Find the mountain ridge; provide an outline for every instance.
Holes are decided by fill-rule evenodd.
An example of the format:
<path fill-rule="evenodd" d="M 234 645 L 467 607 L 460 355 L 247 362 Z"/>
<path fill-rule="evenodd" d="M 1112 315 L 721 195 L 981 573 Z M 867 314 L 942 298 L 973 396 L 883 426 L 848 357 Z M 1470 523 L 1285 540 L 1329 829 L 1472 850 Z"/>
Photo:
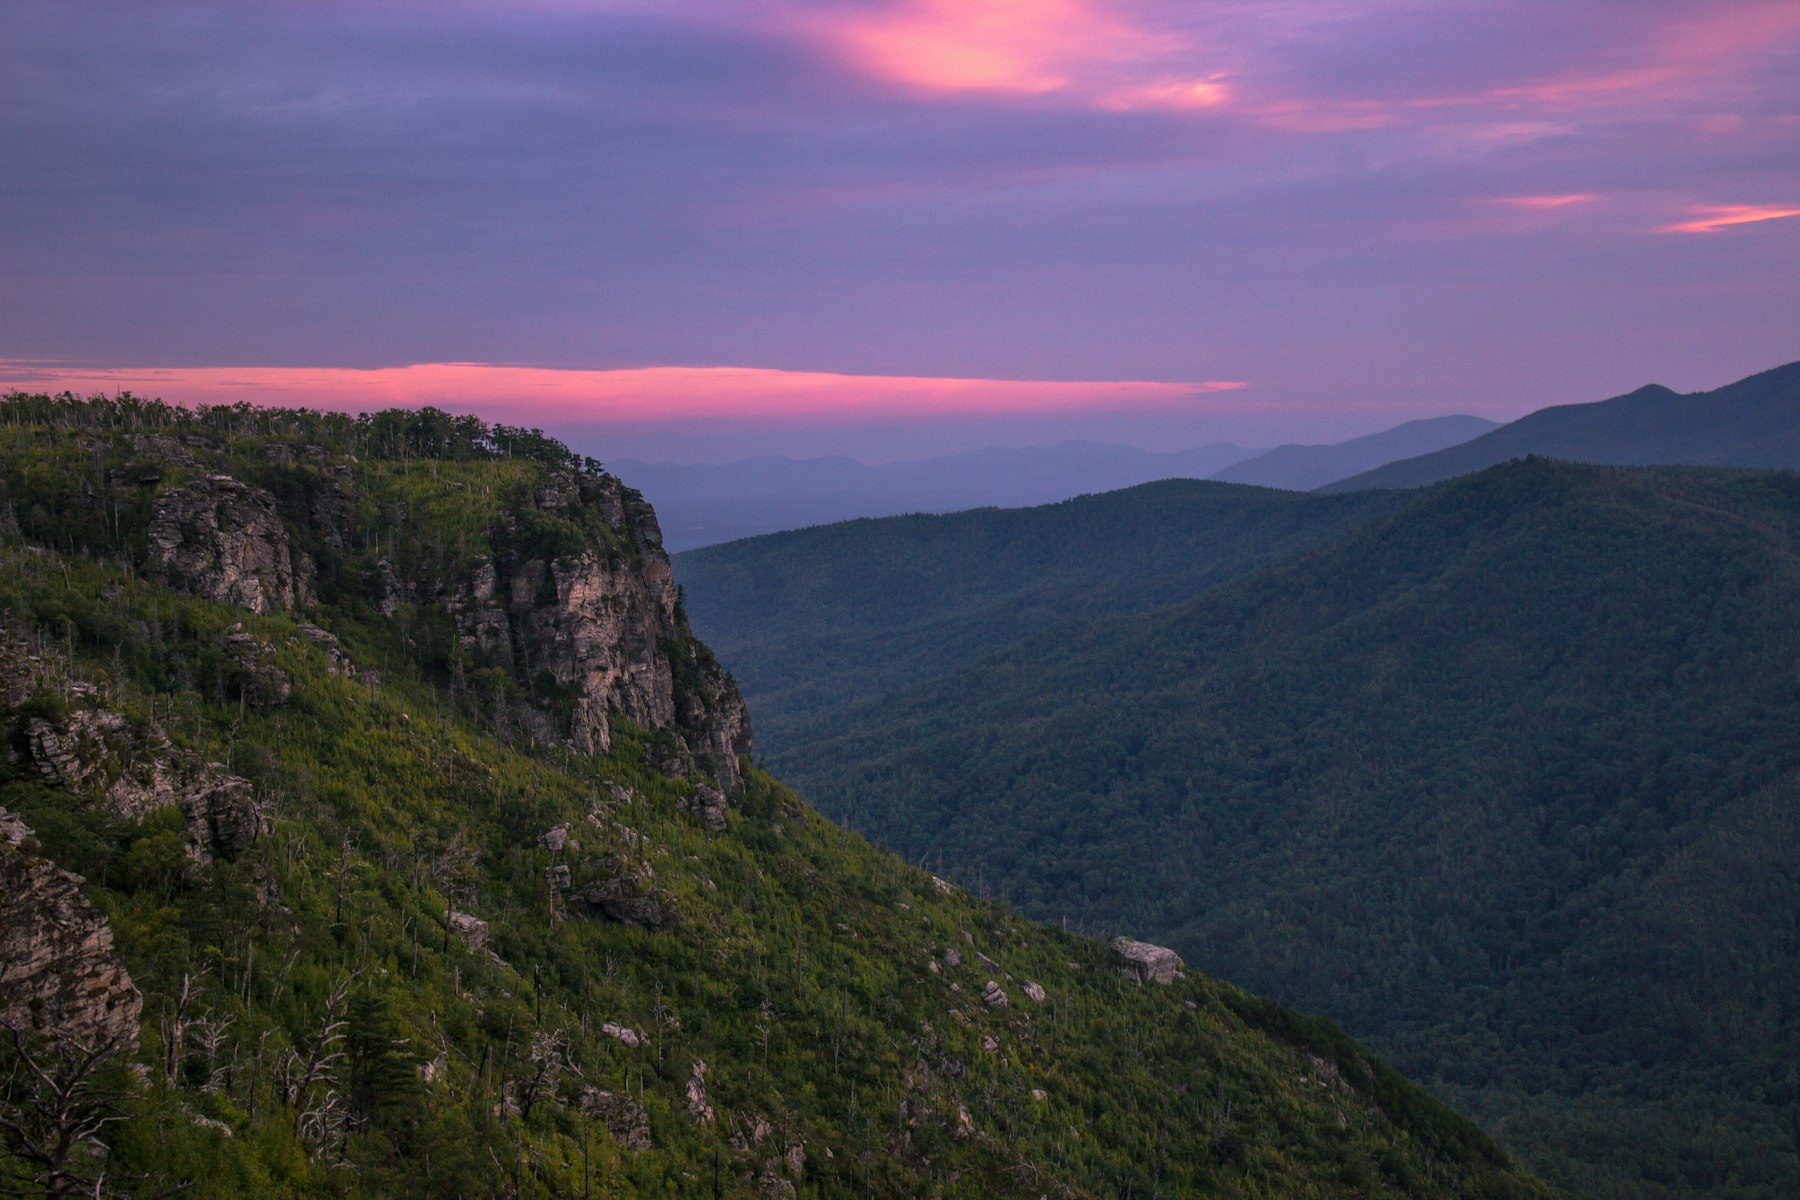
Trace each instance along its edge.
<path fill-rule="evenodd" d="M 1034 924 L 907 865 L 825 821 L 753 763 L 730 681 L 690 632 L 648 509 L 635 494 L 539 434 L 428 411 L 364 417 L 12 396 L 0 405 L 0 718 L 0 876 L 25 883 L 0 895 L 0 976 L 43 1000 L 6 1008 L 0 1058 L 0 1183 L 46 1193 L 275 1197 L 499 1195 L 1106 1195 L 1162 1189 L 1226 1194 L 1547 1196 L 1483 1135 L 1330 1026 L 1188 972 L 1143 977 L 1141 948 L 1108 946 Z M 115 1030 L 97 1043 L 61 997 L 86 1006 L 110 996 Z M 61 921 L 87 957 L 66 955 L 48 928 Z"/>
<path fill-rule="evenodd" d="M 1529 454 L 1582 462 L 1618 465 L 1685 465 L 1800 469 L 1800 361 L 1757 373 L 1710 391 L 1683 394 L 1653 383 L 1601 402 L 1548 407 L 1459 445 L 1376 468 L 1320 487 L 1325 494 L 1365 489 L 1419 487 Z"/>

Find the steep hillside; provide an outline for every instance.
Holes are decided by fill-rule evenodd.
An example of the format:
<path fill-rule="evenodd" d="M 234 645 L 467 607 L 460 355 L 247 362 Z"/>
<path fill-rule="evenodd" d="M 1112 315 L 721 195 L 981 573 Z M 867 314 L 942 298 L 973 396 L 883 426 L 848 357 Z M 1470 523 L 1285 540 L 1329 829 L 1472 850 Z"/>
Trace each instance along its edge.
<path fill-rule="evenodd" d="M 1205 970 L 1330 1016 L 1484 1119 L 1555 1176 L 1618 1196 L 1783 1196 L 1800 1188 L 1800 943 L 1796 936 L 1800 766 L 1800 474 L 1584 468 L 1528 459 L 1422 494 L 1411 507 L 1327 545 L 1162 611 L 1063 629 L 909 692 L 794 730 L 772 762 L 822 809 L 928 866 L 1044 917 L 1165 938 Z"/>
<path fill-rule="evenodd" d="M 1571 461 L 1621 465 L 1675 464 L 1800 469 L 1800 363 L 1792 363 L 1708 392 L 1680 394 L 1654 384 L 1600 403 L 1548 407 L 1460 445 L 1383 466 L 1319 488 L 1326 492 L 1416 487 L 1466 474 L 1515 458 L 1533 454 Z"/>
<path fill-rule="evenodd" d="M 1410 421 L 1391 429 L 1338 443 L 1318 445 L 1287 444 L 1232 465 L 1210 476 L 1220 481 L 1305 491 L 1399 460 L 1433 452 L 1468 441 L 1497 428 L 1498 423 L 1466 414 Z"/>
<path fill-rule="evenodd" d="M 651 513 L 632 491 L 536 434 L 428 412 L 363 418 L 10 397 L 0 414 L 0 887 L 0 1186 L 29 1194 L 208 1197 L 697 1196 L 1543 1195 L 1478 1131 L 1325 1024 L 1179 969 L 1173 956 L 1134 942 L 1110 946 L 1039 926 L 912 868 L 821 819 L 754 765 L 737 692 L 687 630 Z"/>
<path fill-rule="evenodd" d="M 781 751 L 796 720 L 828 725 L 834 712 L 945 672 L 1069 619 L 1146 609 L 1191 598 L 1205 588 L 1393 510 L 1401 501 L 1376 494 L 1327 499 L 1202 481 L 1172 480 L 1031 509 L 991 510 L 854 522 L 781 534 L 682 554 L 675 560 L 695 625 L 730 665 L 755 707 L 764 750 Z"/>

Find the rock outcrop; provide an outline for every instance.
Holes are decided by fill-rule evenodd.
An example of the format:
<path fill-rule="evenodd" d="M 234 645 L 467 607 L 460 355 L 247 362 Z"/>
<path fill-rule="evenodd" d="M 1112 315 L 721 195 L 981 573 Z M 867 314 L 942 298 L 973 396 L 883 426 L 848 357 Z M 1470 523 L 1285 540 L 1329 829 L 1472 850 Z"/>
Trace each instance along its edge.
<path fill-rule="evenodd" d="M 624 1149 L 638 1151 L 650 1149 L 652 1144 L 648 1119 L 642 1107 L 628 1097 L 587 1085 L 581 1090 L 575 1105 L 584 1115 L 598 1119 L 603 1123 L 614 1140 Z"/>
<path fill-rule="evenodd" d="M 583 751 L 604 751 L 611 747 L 610 715 L 614 710 L 644 729 L 672 729 L 728 793 L 740 786 L 738 757 L 751 752 L 747 711 L 735 686 L 688 631 L 654 514 L 641 497 L 610 477 L 573 477 L 535 497 L 538 508 L 559 513 L 581 504 L 596 508 L 617 536 L 615 542 L 560 556 L 479 559 L 446 601 L 466 651 L 532 685 L 546 677 L 567 697 L 567 736 Z"/>
<path fill-rule="evenodd" d="M 0 1022 L 9 1028 L 34 1031 L 93 1047 L 112 1041 L 129 1042 L 137 1037 L 142 1001 L 125 968 L 113 951 L 111 928 L 101 913 L 81 893 L 82 878 L 43 858 L 29 828 L 0 807 Z"/>
<path fill-rule="evenodd" d="M 457 937 L 472 950 L 479 950 L 485 947 L 489 931 L 488 923 L 467 913 L 451 910 L 446 914 L 446 926 L 448 931 Z"/>
<path fill-rule="evenodd" d="M 1171 984 L 1183 964 L 1178 955 L 1170 949 L 1124 937 L 1116 937 L 1110 945 L 1114 961 L 1122 977 L 1141 984 L 1148 983 Z"/>
<path fill-rule="evenodd" d="M 237 605 L 256 613 L 293 610 L 312 602 L 312 565 L 305 555 L 291 552 L 287 531 L 269 493 L 226 475 L 215 475 L 164 490 L 154 501 L 148 533 L 146 572 L 154 580 L 212 601 Z"/>
<path fill-rule="evenodd" d="M 584 915 L 600 917 L 639 928 L 651 933 L 663 933 L 675 927 L 676 915 L 672 901 L 659 895 L 636 880 L 627 876 L 597 881 L 569 895 L 571 906 Z"/>
<path fill-rule="evenodd" d="M 80 801 L 102 805 L 124 820 L 136 820 L 157 809 L 177 805 L 182 812 L 189 854 L 200 862 L 231 859 L 253 844 L 264 828 L 264 815 L 250 782 L 173 745 L 155 726 L 136 727 L 122 715 L 103 708 L 74 709 L 56 717 L 31 717 L 23 719 L 23 741 L 32 766 L 44 784 L 63 789 Z M 93 690 L 77 684 L 77 698 Z"/>

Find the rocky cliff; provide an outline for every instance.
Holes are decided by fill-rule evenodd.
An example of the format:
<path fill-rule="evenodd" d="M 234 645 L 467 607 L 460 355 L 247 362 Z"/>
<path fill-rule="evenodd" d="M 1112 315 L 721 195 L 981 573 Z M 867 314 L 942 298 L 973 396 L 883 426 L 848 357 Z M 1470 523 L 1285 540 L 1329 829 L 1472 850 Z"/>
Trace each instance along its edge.
<path fill-rule="evenodd" d="M 81 894 L 83 879 L 44 859 L 31 831 L 23 822 L 0 807 L 0 1024 L 10 1029 L 40 1033 L 90 1047 L 133 1040 L 137 1037 L 142 1000 L 126 969 L 114 953 L 111 927 L 96 907 Z"/>
<path fill-rule="evenodd" d="M 254 613 L 305 612 L 331 591 L 363 591 L 389 619 L 449 618 L 459 643 L 457 671 L 501 671 L 511 714 L 533 737 L 566 741 L 583 752 L 604 753 L 612 746 L 614 720 L 676 735 L 683 750 L 676 768 L 712 777 L 729 797 L 741 787 L 739 759 L 751 751 L 748 715 L 735 685 L 690 633 L 653 511 L 640 495 L 606 474 L 566 467 L 537 470 L 529 485 L 469 499 L 467 516 L 483 518 L 455 556 L 442 553 L 440 529 L 427 530 L 422 514 L 349 478 L 354 464 L 310 446 L 248 464 L 211 459 L 205 446 L 188 443 L 182 460 L 196 472 L 175 480 L 138 476 L 155 489 L 137 558 L 147 578 L 212 601 L 236 605 Z M 428 535 L 441 543 L 435 557 L 419 551 Z M 139 439 L 138 446 L 161 451 L 163 439 Z"/>

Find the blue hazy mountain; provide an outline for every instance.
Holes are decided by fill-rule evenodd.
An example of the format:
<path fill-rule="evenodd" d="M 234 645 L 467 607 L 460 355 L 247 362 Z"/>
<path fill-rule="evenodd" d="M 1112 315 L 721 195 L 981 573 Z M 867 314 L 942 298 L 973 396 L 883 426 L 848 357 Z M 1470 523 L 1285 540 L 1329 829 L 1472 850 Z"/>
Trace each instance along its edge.
<path fill-rule="evenodd" d="M 890 464 L 868 464 L 846 457 L 761 456 L 723 464 L 653 463 L 630 459 L 611 460 L 607 467 L 657 506 L 667 547 L 673 551 L 766 533 L 862 517 L 949 512 L 980 507 L 1018 507 L 1051 503 L 1082 494 L 1114 490 L 1164 478 L 1204 478 L 1261 450 L 1219 443 L 1167 453 L 1127 446 L 1078 441 L 1037 448 L 989 449 Z"/>
<path fill-rule="evenodd" d="M 1438 451 L 1463 443 L 1500 427 L 1499 423 L 1475 416 L 1459 414 L 1411 421 L 1387 430 L 1333 444 L 1309 445 L 1287 444 L 1227 467 L 1212 476 L 1216 480 L 1303 491 L 1311 490 L 1392 462 Z"/>
<path fill-rule="evenodd" d="M 1683 394 L 1659 385 L 1649 385 L 1622 396 L 1594 403 L 1544 408 L 1465 443 L 1385 465 L 1325 486 L 1328 491 L 1415 487 L 1471 473 L 1514 458 L 1533 454 L 1572 461 L 1617 465 L 1690 465 L 1800 469 L 1800 361 L 1760 373 L 1712 391 Z"/>

